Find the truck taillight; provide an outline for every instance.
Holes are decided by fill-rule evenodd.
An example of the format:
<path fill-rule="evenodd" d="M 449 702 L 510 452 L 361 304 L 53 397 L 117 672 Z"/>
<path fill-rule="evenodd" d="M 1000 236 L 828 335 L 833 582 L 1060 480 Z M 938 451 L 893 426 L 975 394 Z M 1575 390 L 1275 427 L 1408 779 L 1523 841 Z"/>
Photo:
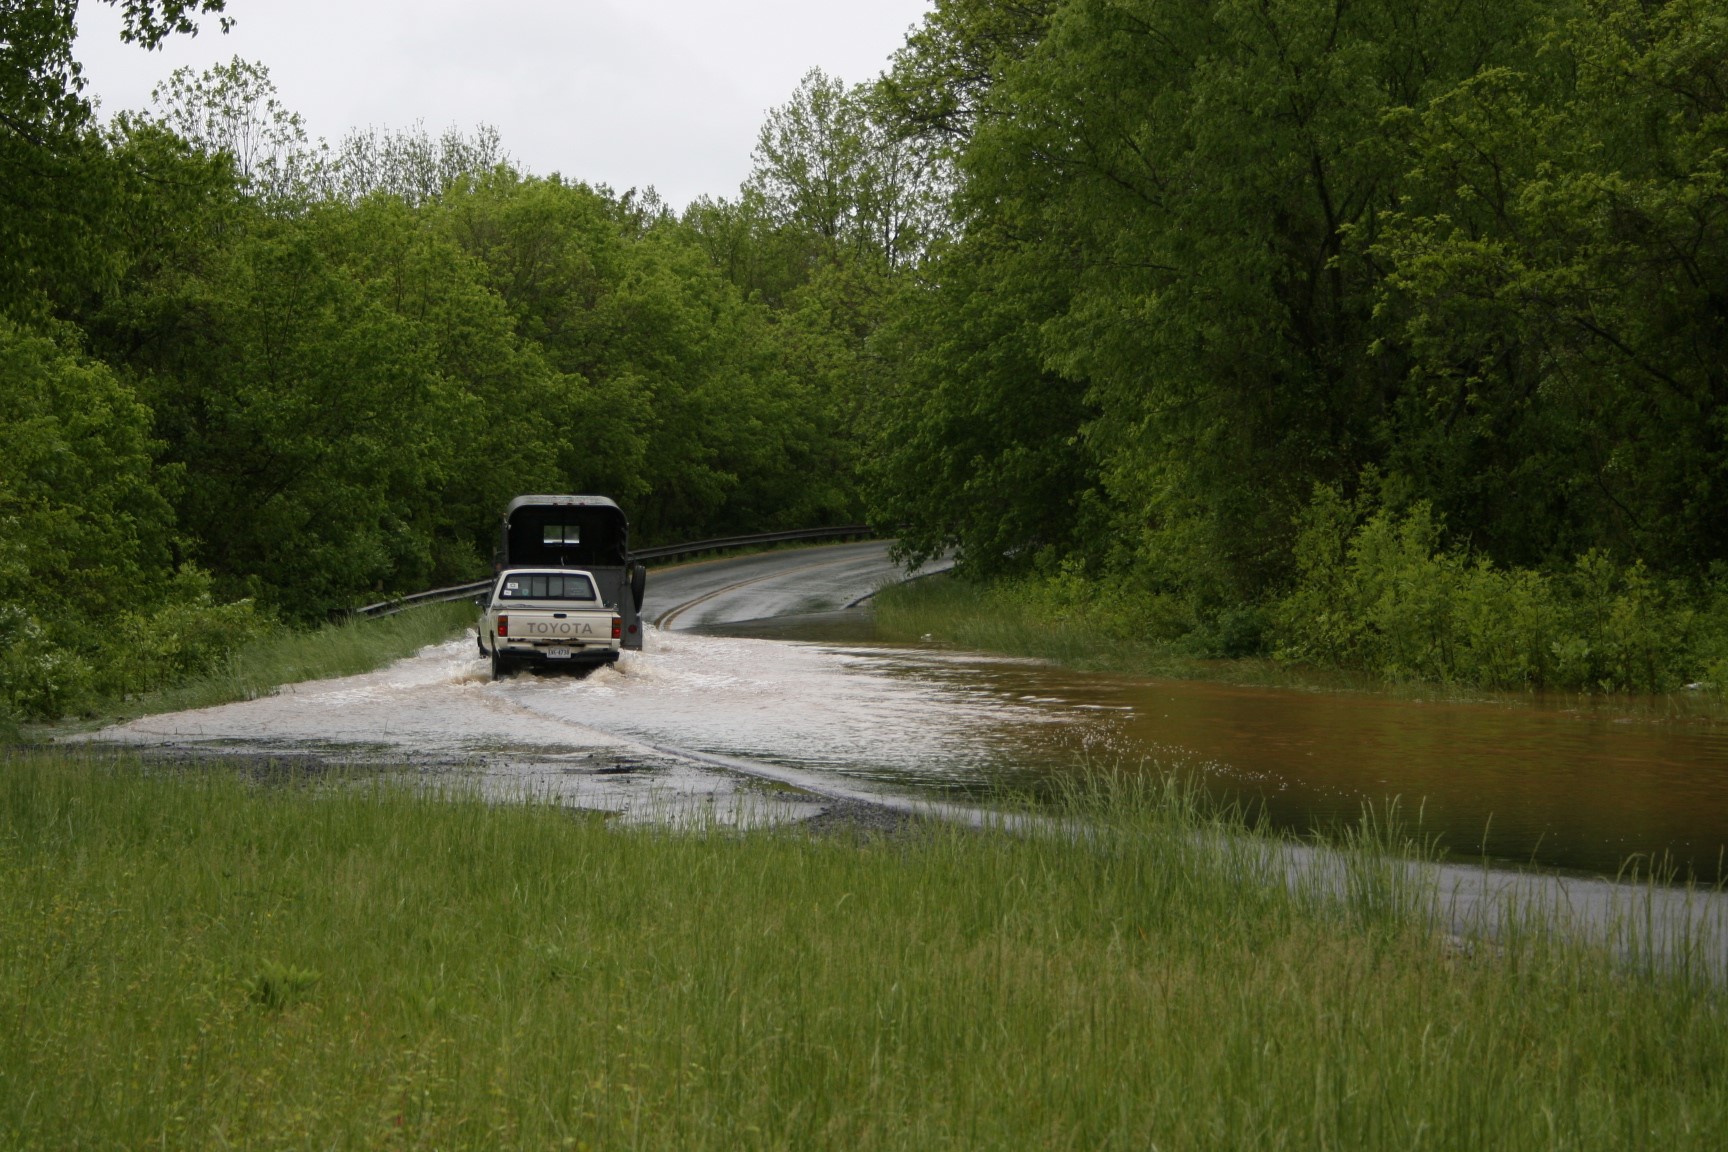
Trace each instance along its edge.
<path fill-rule="evenodd" d="M 615 616 L 612 621 L 612 630 L 611 634 L 613 639 L 620 639 L 622 635 L 622 623 L 621 618 Z"/>
<path fill-rule="evenodd" d="M 509 636 L 508 627 L 508 615 L 501 615 L 497 617 L 496 632 L 496 636 L 505 637 Z"/>

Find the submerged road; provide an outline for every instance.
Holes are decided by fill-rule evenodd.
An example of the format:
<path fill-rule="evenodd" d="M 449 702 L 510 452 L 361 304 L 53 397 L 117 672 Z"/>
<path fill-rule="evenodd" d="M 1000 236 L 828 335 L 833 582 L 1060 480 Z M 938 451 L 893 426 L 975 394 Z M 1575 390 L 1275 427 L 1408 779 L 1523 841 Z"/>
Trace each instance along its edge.
<path fill-rule="evenodd" d="M 883 585 L 903 578 L 880 541 L 765 553 L 651 570 L 644 608 L 646 649 L 585 678 L 524 675 L 493 683 L 470 634 L 366 675 L 289 686 L 261 700 L 143 718 L 84 738 L 186 756 L 241 753 L 409 768 L 435 779 L 461 778 L 499 795 L 533 793 L 647 823 L 695 818 L 745 825 L 807 819 L 838 805 L 864 805 L 974 824 L 1023 825 L 969 801 L 996 788 L 1084 765 L 1149 755 L 1131 736 L 1136 708 L 1060 689 L 1061 671 L 1029 661 L 871 644 L 866 601 Z M 1719 893 L 1633 886 L 1482 867 L 1417 865 L 1406 869 L 1409 883 L 1427 892 L 1437 925 L 1464 936 L 1499 936 L 1513 923 L 1531 920 L 1606 939 L 1627 955 L 1693 962 L 1720 981 L 1728 964 L 1728 902 Z M 1291 845 L 1274 849 L 1270 870 L 1296 885 L 1350 892 L 1352 863 L 1334 854 Z"/>
<path fill-rule="evenodd" d="M 643 616 L 651 624 L 644 648 L 587 677 L 520 675 L 494 683 L 470 635 L 361 676 L 289 685 L 268 697 L 211 708 L 146 717 L 93 734 L 85 739 L 194 755 L 239 753 L 395 765 L 473 776 L 496 793 L 528 791 L 642 820 L 670 819 L 698 804 L 703 817 L 745 823 L 804 818 L 821 812 L 819 799 L 880 802 L 903 810 L 938 801 L 881 795 L 884 781 L 910 786 L 945 773 L 981 780 L 977 752 L 1005 710 L 902 675 L 898 662 L 880 652 L 708 632 L 753 623 L 769 629 L 815 624 L 827 633 L 869 620 L 860 608 L 881 586 L 907 577 L 891 562 L 884 542 L 863 542 L 704 561 L 651 571 Z M 752 783 L 764 779 L 801 788 L 802 796 Z"/>

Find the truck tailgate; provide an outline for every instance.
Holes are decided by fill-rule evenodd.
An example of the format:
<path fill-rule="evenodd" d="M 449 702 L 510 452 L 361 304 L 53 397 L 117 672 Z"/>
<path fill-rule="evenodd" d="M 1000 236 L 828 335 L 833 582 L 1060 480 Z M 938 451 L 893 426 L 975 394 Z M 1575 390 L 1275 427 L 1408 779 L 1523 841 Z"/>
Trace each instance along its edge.
<path fill-rule="evenodd" d="M 609 611 L 557 612 L 511 608 L 498 614 L 509 622 L 504 633 L 511 642 L 590 644 L 609 644 L 614 640 L 612 624 L 615 615 Z"/>

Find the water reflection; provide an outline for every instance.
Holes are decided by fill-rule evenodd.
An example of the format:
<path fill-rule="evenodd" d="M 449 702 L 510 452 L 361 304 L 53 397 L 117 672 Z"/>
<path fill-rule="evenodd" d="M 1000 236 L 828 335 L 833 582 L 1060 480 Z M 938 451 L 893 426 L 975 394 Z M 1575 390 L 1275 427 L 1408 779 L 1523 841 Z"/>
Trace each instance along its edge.
<path fill-rule="evenodd" d="M 1106 762 L 1179 761 L 1199 770 L 1217 793 L 1257 804 L 1278 824 L 1303 828 L 1356 819 L 1364 802 L 1399 797 L 1406 812 L 1421 811 L 1423 829 L 1439 836 L 1454 858 L 1493 857 L 1612 875 L 1629 857 L 1666 858 L 1681 872 L 1711 883 L 1721 880 L 1728 843 L 1728 725 L 1630 718 L 1620 713 L 1527 702 L 1483 703 L 1414 700 L 1367 693 L 1330 693 L 1076 673 L 1018 662 L 936 659 L 877 650 L 878 672 L 941 685 L 953 697 L 989 698 L 1004 706 L 1003 724 L 986 737 L 988 773 L 1024 784 L 1073 771 L 1086 758 Z M 865 660 L 864 621 L 853 613 L 730 626 L 727 633 L 845 644 Z"/>
<path fill-rule="evenodd" d="M 1667 856 L 1682 873 L 1717 881 L 1728 840 L 1728 723 L 1638 721 L 1616 713 L 1531 705 L 1419 701 L 1369 693 L 1327 693 L 1072 673 L 1033 662 L 871 643 L 865 614 L 852 612 L 726 628 L 733 636 L 654 631 L 645 650 L 585 679 L 524 676 L 494 683 L 466 637 L 361 676 L 289 686 L 276 694 L 214 708 L 150 716 L 94 734 L 95 739 L 141 745 L 290 752 L 401 761 L 431 769 L 478 766 L 504 784 L 575 797 L 596 807 L 632 812 L 668 793 L 723 804 L 744 785 L 691 761 L 690 750 L 928 792 L 979 793 L 1005 784 L 1042 788 L 1094 765 L 1186 765 L 1219 794 L 1260 806 L 1277 823 L 1302 829 L 1356 818 L 1364 802 L 1401 797 L 1458 860 L 1483 856 L 1612 874 L 1629 855 Z M 607 770 L 622 757 L 635 766 L 626 774 Z"/>

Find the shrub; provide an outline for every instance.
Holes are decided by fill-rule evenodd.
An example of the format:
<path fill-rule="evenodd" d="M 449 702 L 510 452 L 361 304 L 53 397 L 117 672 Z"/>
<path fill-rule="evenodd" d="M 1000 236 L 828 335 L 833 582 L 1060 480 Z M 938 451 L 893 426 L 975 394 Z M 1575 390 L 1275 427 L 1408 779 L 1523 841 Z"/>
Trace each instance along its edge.
<path fill-rule="evenodd" d="M 0 321 L 0 606 L 0 709 L 15 717 L 48 719 L 89 708 L 102 693 L 133 691 L 203 668 L 253 631 L 250 605 L 215 607 L 204 574 L 175 564 L 174 519 L 166 494 L 178 474 L 157 468 L 150 410 L 126 380 L 53 339 Z"/>
<path fill-rule="evenodd" d="M 76 654 L 56 644 L 37 620 L 19 604 L 0 605 L 0 713 L 44 720 L 83 708 L 90 699 L 92 688 L 90 666 Z"/>
<path fill-rule="evenodd" d="M 251 599 L 217 605 L 210 596 L 208 577 L 193 568 L 182 572 L 177 584 L 178 597 L 150 611 L 126 613 L 104 641 L 98 662 L 102 672 L 99 683 L 105 694 L 120 696 L 155 690 L 219 670 L 244 645 L 272 630 L 275 622 L 257 610 Z"/>
<path fill-rule="evenodd" d="M 1360 669 L 1395 679 L 1467 683 L 1498 688 L 1551 687 L 1598 691 L 1662 691 L 1706 680 L 1721 686 L 1728 668 L 1728 599 L 1720 573 L 1699 590 L 1652 575 L 1640 562 L 1622 566 L 1600 550 L 1587 553 L 1560 574 L 1498 567 L 1487 558 L 1444 543 L 1444 526 L 1422 502 L 1399 514 L 1386 509 L 1368 511 L 1322 486 L 1297 527 L 1298 583 L 1271 613 L 1276 655 L 1281 659 Z"/>

